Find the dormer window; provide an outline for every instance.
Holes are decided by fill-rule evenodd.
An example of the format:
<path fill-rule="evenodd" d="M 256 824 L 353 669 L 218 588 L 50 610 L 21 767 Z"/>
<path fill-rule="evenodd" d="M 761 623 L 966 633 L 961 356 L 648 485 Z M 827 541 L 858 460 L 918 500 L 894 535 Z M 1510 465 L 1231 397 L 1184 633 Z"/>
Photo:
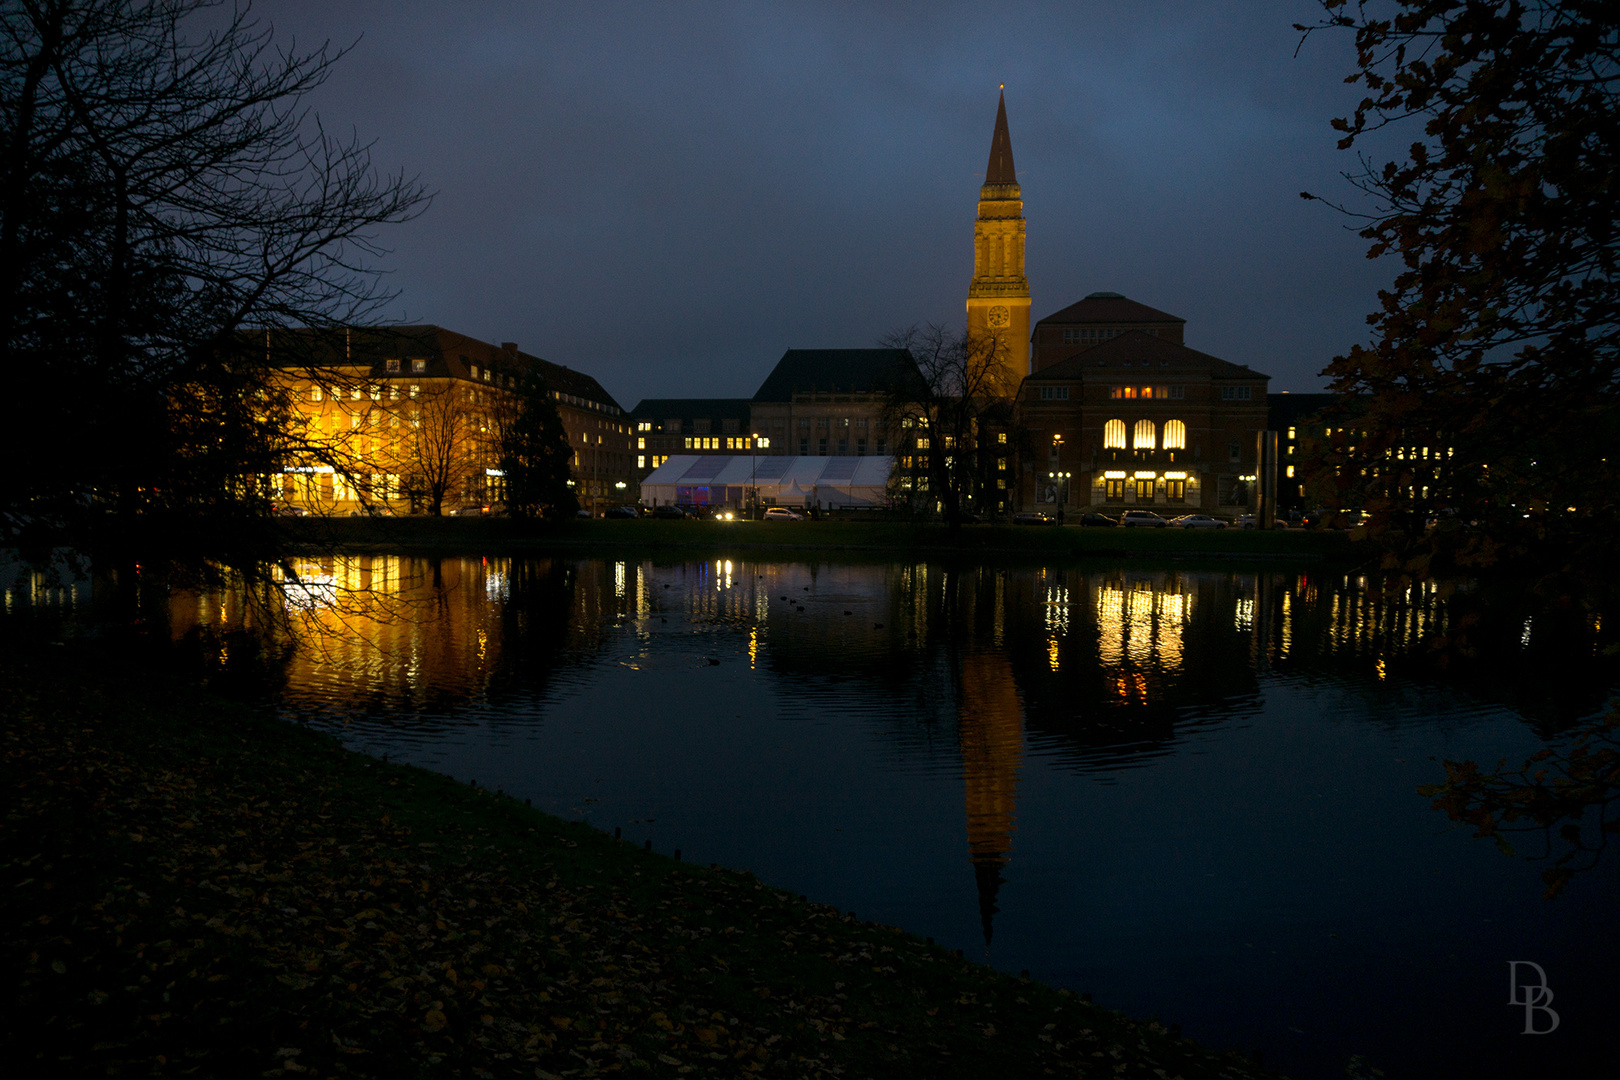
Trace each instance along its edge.
<path fill-rule="evenodd" d="M 418 374 L 425 373 L 427 365 L 426 358 L 416 358 L 411 361 L 411 371 Z"/>
<path fill-rule="evenodd" d="M 385 360 L 385 369 L 389 374 L 399 373 L 401 369 L 401 364 L 400 360 L 395 358 Z"/>

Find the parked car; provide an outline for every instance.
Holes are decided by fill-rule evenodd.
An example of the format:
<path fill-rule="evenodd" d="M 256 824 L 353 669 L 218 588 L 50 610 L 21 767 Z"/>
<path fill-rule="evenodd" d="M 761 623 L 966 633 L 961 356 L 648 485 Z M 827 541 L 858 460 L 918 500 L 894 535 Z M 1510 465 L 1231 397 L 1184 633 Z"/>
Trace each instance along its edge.
<path fill-rule="evenodd" d="M 1253 514 L 1244 514 L 1235 519 L 1234 525 L 1245 530 L 1253 530 L 1259 528 L 1259 518 Z M 1286 521 L 1277 518 L 1272 525 L 1272 529 L 1287 529 Z"/>
<path fill-rule="evenodd" d="M 1224 529 L 1228 526 L 1226 521 L 1202 514 L 1189 514 L 1173 519 L 1168 523 L 1172 526 L 1187 529 Z"/>
<path fill-rule="evenodd" d="M 1141 510 L 1126 510 L 1120 520 L 1120 524 L 1125 527 L 1142 527 L 1163 528 L 1169 525 L 1165 518 L 1151 511 Z"/>
<path fill-rule="evenodd" d="M 684 519 L 688 516 L 681 508 L 671 505 L 661 505 L 653 508 L 652 515 L 655 519 Z"/>
<path fill-rule="evenodd" d="M 1079 526 L 1084 527 L 1114 527 L 1120 524 L 1117 520 L 1101 513 L 1095 512 L 1089 512 L 1082 515 L 1079 520 Z"/>
<path fill-rule="evenodd" d="M 1019 525 L 1056 525 L 1055 519 L 1041 512 L 1024 511 L 1012 514 L 1012 523 Z"/>
<path fill-rule="evenodd" d="M 395 511 L 386 504 L 376 503 L 368 503 L 350 511 L 350 517 L 371 517 L 375 518 L 395 516 Z"/>
<path fill-rule="evenodd" d="M 781 521 L 801 521 L 805 519 L 803 515 L 787 507 L 769 507 L 764 511 L 763 520 L 768 521 L 776 520 Z"/>
<path fill-rule="evenodd" d="M 1311 529 L 1329 528 L 1339 530 L 1346 530 L 1354 528 L 1370 519 L 1370 514 L 1360 510 L 1347 510 L 1333 511 L 1318 509 L 1307 512 L 1302 523 L 1304 528 Z"/>
<path fill-rule="evenodd" d="M 629 506 L 617 506 L 609 509 L 602 515 L 606 518 L 619 519 L 633 519 L 639 516 L 636 508 Z"/>
<path fill-rule="evenodd" d="M 273 508 L 273 512 L 279 516 L 300 517 L 305 517 L 310 516 L 310 512 L 308 508 L 300 505 L 282 504 Z"/>
<path fill-rule="evenodd" d="M 456 507 L 448 511 L 448 516 L 463 517 L 479 517 L 486 516 L 489 512 L 489 507 L 483 504 L 475 503 L 468 503 Z"/>

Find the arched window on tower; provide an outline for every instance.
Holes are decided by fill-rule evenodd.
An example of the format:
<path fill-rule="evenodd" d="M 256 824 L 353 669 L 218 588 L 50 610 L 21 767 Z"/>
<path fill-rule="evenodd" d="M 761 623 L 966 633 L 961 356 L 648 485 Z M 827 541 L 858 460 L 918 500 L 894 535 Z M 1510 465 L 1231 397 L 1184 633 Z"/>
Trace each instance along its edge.
<path fill-rule="evenodd" d="M 1126 428 L 1124 422 L 1118 419 L 1111 419 L 1104 425 L 1104 449 L 1124 449 L 1126 445 Z"/>
<path fill-rule="evenodd" d="M 1142 419 L 1135 424 L 1133 432 L 1133 449 L 1146 450 L 1151 450 L 1155 448 L 1156 438 L 1156 429 L 1152 420 Z"/>
<path fill-rule="evenodd" d="M 1165 424 L 1163 443 L 1163 449 L 1169 450 L 1176 449 L 1185 449 L 1186 428 L 1184 422 L 1177 420 L 1170 420 Z"/>

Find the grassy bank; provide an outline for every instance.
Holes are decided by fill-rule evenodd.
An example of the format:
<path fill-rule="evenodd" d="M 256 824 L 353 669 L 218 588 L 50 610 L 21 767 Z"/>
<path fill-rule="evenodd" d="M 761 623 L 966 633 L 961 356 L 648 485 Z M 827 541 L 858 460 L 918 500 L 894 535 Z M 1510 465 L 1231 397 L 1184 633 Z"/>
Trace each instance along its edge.
<path fill-rule="evenodd" d="M 5 738 L 0 784 L 7 800 L 0 852 L 7 979 L 6 1060 L 31 1075 L 578 1076 L 1032 1076 L 1249 1077 L 1258 1073 L 1237 1056 L 1222 1056 L 1054 989 L 977 966 L 901 932 L 784 893 L 741 872 L 695 867 L 533 811 L 514 799 L 345 751 L 333 741 L 64 645 L 10 651 L 0 666 Z"/>
<path fill-rule="evenodd" d="M 992 558 L 1181 557 L 1298 561 L 1349 561 L 1357 557 L 1344 532 L 1293 530 L 1264 531 L 973 525 L 954 530 L 939 524 L 889 521 L 719 522 L 714 521 L 614 520 L 524 523 L 509 520 L 414 517 L 394 519 L 290 519 L 283 523 L 296 541 L 357 551 L 430 551 L 501 554 L 565 550 L 589 551 L 622 548 L 734 552 L 794 553 L 813 551 L 917 557 L 933 555 Z"/>

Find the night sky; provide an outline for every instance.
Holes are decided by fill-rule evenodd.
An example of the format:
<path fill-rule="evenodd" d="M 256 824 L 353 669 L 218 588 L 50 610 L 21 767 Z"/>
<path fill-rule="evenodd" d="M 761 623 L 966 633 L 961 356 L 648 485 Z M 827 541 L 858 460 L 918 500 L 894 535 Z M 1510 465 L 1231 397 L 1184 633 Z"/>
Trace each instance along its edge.
<path fill-rule="evenodd" d="M 423 218 L 385 233 L 395 316 L 501 342 L 593 374 L 628 409 L 645 396 L 750 396 L 786 348 L 872 347 L 886 332 L 920 321 L 960 323 L 972 264 L 972 226 L 1001 84 L 1028 221 L 1027 267 L 1036 321 L 1092 291 L 1112 290 L 1187 319 L 1187 345 L 1273 375 L 1272 390 L 1317 391 L 1328 360 L 1365 336 L 1365 317 L 1395 266 L 1369 262 L 1348 220 L 1300 190 L 1351 201 L 1359 197 L 1339 174 L 1355 164 L 1329 125 L 1361 96 L 1342 82 L 1354 57 L 1348 37 L 1313 37 L 1301 51 L 1292 23 L 1316 18 L 1314 3 L 916 3 L 447 4 L 428 0 L 264 0 L 254 8 L 284 42 L 356 44 L 314 103 L 327 126 L 375 139 L 378 165 L 415 173 L 438 194 Z"/>

